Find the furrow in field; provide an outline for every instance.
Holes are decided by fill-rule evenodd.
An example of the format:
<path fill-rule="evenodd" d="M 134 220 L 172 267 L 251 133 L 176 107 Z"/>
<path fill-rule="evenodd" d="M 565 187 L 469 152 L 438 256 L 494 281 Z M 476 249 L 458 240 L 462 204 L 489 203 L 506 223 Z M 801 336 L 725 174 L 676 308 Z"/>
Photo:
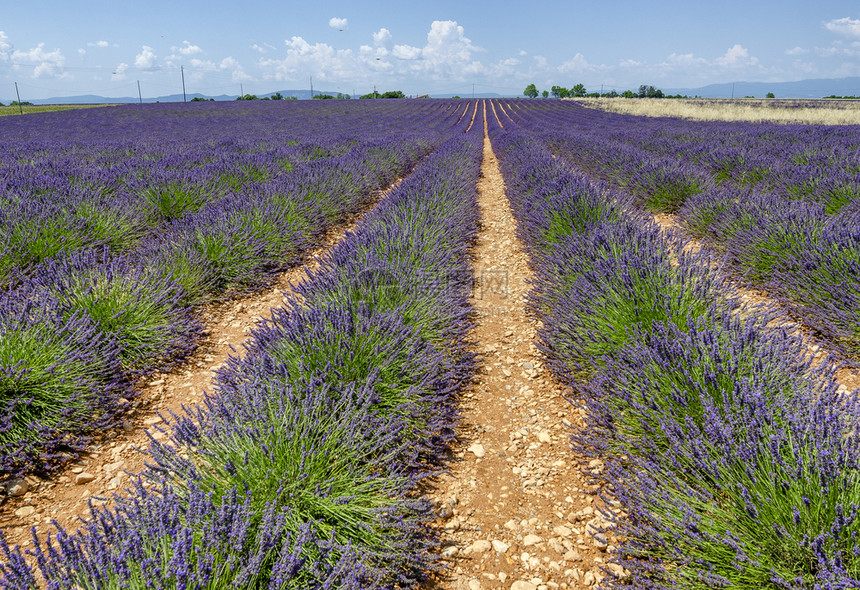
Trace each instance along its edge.
<path fill-rule="evenodd" d="M 562 387 L 542 363 L 534 342 L 538 322 L 526 314 L 525 303 L 531 277 L 527 256 L 520 243 L 501 174 L 489 140 L 485 135 L 482 176 L 478 186 L 482 225 L 475 251 L 475 305 L 478 315 L 474 337 L 483 360 L 474 383 L 464 394 L 461 421 L 461 444 L 455 451 L 456 462 L 436 481 L 432 497 L 441 508 L 441 517 L 434 523 L 441 536 L 445 567 L 430 587 L 444 589 L 514 588 L 519 589 L 577 588 L 600 579 L 607 545 L 595 541 L 585 528 L 601 518 L 596 509 L 599 502 L 569 445 L 570 428 L 582 425 L 580 413 L 565 400 Z"/>

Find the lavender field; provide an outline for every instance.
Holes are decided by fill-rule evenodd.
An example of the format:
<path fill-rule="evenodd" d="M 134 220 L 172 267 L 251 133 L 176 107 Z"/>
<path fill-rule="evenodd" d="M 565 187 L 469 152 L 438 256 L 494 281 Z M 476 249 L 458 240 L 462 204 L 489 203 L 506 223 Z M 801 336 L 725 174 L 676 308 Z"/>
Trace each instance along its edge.
<path fill-rule="evenodd" d="M 200 311 L 205 305 L 259 291 L 286 269 L 301 265 L 324 237 L 359 214 L 365 214 L 216 376 L 204 403 L 169 418 L 168 437 L 149 440 L 146 471 L 78 528 L 34 536 L 29 546 L 11 546 L 0 530 L 0 587 L 13 589 L 214 588 L 420 588 L 444 565 L 439 536 L 429 525 L 439 511 L 421 492 L 426 479 L 445 468 L 458 444 L 461 394 L 484 363 L 475 337 L 474 252 L 483 223 L 477 195 L 485 140 L 497 157 L 520 241 L 530 260 L 528 312 L 542 324 L 535 345 L 573 405 L 585 411 L 584 428 L 569 429 L 571 455 L 606 464 L 589 478 L 602 494 L 606 526 L 589 534 L 616 540 L 593 581 L 604 588 L 855 588 L 860 586 L 860 394 L 836 379 L 836 370 L 860 365 L 860 134 L 854 127 L 696 122 L 611 114 L 556 100 L 379 100 L 137 105 L 2 118 L 0 128 L 0 479 L 53 478 L 104 432 L 115 431 L 148 374 L 182 368 L 207 334 Z M 566 571 L 555 587 L 585 587 Z M 754 306 L 744 302 L 744 293 L 753 288 L 764 294 Z"/>

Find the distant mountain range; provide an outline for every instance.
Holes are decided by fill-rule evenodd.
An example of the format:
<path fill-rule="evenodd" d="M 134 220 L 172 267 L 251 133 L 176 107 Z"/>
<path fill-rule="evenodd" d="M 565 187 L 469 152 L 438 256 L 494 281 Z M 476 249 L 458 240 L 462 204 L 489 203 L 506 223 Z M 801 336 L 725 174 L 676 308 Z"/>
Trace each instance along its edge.
<path fill-rule="evenodd" d="M 23 101 L 28 101 L 36 105 L 59 104 L 102 104 L 109 103 L 113 104 L 136 103 L 140 102 L 139 97 L 108 97 L 96 95 L 79 95 L 77 96 L 55 97 L 43 99 L 29 99 L 22 97 Z M 176 94 L 154 97 L 146 97 L 142 99 L 142 103 L 171 102 L 177 102 L 190 101 L 194 98 L 214 99 L 216 101 L 233 101 L 240 95 L 208 95 L 197 93 L 189 93 L 185 96 Z M 260 98 L 269 97 L 278 92 L 286 98 L 295 96 L 298 100 L 306 100 L 311 98 L 310 90 L 284 90 L 256 95 Z M 495 93 L 474 94 L 474 98 L 500 98 L 503 96 Z M 337 97 L 338 91 L 314 90 L 314 95 L 328 94 Z M 433 98 L 451 98 L 453 94 L 432 95 Z M 7 104 L 16 99 L 3 99 L 2 103 Z M 472 97 L 471 93 L 462 95 L 464 97 Z"/>
<path fill-rule="evenodd" d="M 698 88 L 662 88 L 664 93 L 673 95 L 677 94 L 707 98 L 741 98 L 747 96 L 752 96 L 758 98 L 764 98 L 770 91 L 778 98 L 821 98 L 832 95 L 843 96 L 860 96 L 860 77 L 849 77 L 836 79 L 812 79 L 790 82 L 740 82 L 717 84 L 713 84 Z"/>
<path fill-rule="evenodd" d="M 742 81 L 731 83 L 713 84 L 697 88 L 660 88 L 666 94 L 677 94 L 707 98 L 741 98 L 747 96 L 763 98 L 771 91 L 778 98 L 820 98 L 831 95 L 844 96 L 860 96 L 860 76 L 835 79 L 812 79 L 790 82 L 748 82 Z M 139 103 L 139 97 L 109 97 L 94 95 L 80 95 L 78 96 L 54 97 L 43 99 L 35 99 L 21 98 L 36 104 L 92 104 L 115 103 Z M 225 101 L 235 100 L 239 95 L 206 95 L 198 93 L 191 93 L 184 97 L 180 94 L 143 98 L 144 103 L 189 101 L 195 97 Z M 302 100 L 311 98 L 309 89 L 300 90 L 279 90 L 280 94 L 286 97 L 294 96 Z M 495 93 L 474 94 L 474 98 L 509 98 L 517 95 L 502 95 Z M 434 98 L 449 98 L 456 95 L 448 93 L 430 95 Z M 336 91 L 323 91 L 314 91 L 314 95 L 323 94 L 337 95 Z M 271 96 L 273 92 L 257 95 L 261 98 Z M 464 98 L 469 98 L 473 95 L 467 92 L 460 95 Z M 5 105 L 15 99 L 2 99 Z"/>

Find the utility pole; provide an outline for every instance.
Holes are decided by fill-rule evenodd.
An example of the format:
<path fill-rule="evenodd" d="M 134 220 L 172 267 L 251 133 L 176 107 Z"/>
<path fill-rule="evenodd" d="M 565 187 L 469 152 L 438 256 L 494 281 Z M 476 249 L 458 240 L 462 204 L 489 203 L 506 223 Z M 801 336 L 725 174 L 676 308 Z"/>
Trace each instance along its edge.
<path fill-rule="evenodd" d="M 15 82 L 16 93 L 18 100 L 19 108 L 20 112 L 23 116 L 23 108 L 18 88 L 17 82 Z"/>
<path fill-rule="evenodd" d="M 312 76 L 309 77 L 310 81 L 310 92 L 311 100 L 313 97 L 313 91 Z"/>
<path fill-rule="evenodd" d="M 735 88 L 735 83 L 732 84 L 732 90 L 731 97 L 733 100 L 734 96 Z"/>
<path fill-rule="evenodd" d="M 187 98 L 186 93 L 184 75 L 184 66 L 181 66 L 182 85 L 183 87 L 183 102 L 187 102 Z"/>
<path fill-rule="evenodd" d="M 137 81 L 137 85 L 139 93 L 139 104 L 142 104 L 142 96 L 141 92 L 140 83 L 138 79 Z"/>
<path fill-rule="evenodd" d="M 244 96 L 243 85 L 244 84 L 240 83 L 240 98 L 243 98 Z"/>
<path fill-rule="evenodd" d="M 475 95 L 475 83 L 473 83 L 472 86 L 472 99 L 474 99 Z"/>

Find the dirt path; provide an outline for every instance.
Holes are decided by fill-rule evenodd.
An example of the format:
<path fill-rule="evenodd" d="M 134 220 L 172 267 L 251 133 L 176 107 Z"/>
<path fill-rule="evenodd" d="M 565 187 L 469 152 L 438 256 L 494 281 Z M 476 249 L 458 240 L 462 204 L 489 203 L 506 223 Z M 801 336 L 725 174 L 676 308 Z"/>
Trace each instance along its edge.
<path fill-rule="evenodd" d="M 590 535 L 586 527 L 604 524 L 596 509 L 598 501 L 580 468 L 579 459 L 570 451 L 569 425 L 582 426 L 580 413 L 564 399 L 561 387 L 542 364 L 533 342 L 538 324 L 525 314 L 525 302 L 531 270 L 515 233 L 516 225 L 504 192 L 504 183 L 488 139 L 485 135 L 482 175 L 478 188 L 483 223 L 475 253 L 477 327 L 473 336 L 484 359 L 474 384 L 464 393 L 460 448 L 454 450 L 458 460 L 437 480 L 433 498 L 440 507 L 441 517 L 433 524 L 440 529 L 446 566 L 429 587 L 440 589 L 486 589 L 539 590 L 591 587 L 604 575 L 599 568 L 607 557 L 607 545 Z"/>
<path fill-rule="evenodd" d="M 111 431 L 74 461 L 45 481 L 33 475 L 25 478 L 27 492 L 18 497 L 6 498 L 0 508 L 0 526 L 11 545 L 19 544 L 26 548 L 32 544 L 30 529 L 34 526 L 40 536 L 56 530 L 50 522 L 54 520 L 67 529 L 74 529 L 79 518 L 88 514 L 90 501 L 97 506 L 111 503 L 110 498 L 128 483 L 129 475 L 143 471 L 146 456 L 137 449 L 146 449 L 149 444 L 147 433 L 160 440 L 166 436 L 161 430 L 164 425 L 158 414 L 181 413 L 183 405 L 192 406 L 201 402 L 205 391 L 211 391 L 215 372 L 227 361 L 228 357 L 243 352 L 242 345 L 258 322 L 270 317 L 272 309 L 283 305 L 284 295 L 292 292 L 291 284 L 296 284 L 306 277 L 306 273 L 318 267 L 318 260 L 360 222 L 377 205 L 373 205 L 345 225 L 329 234 L 318 248 L 311 252 L 308 263 L 285 272 L 265 291 L 203 309 L 202 318 L 208 336 L 191 359 L 174 372 L 153 374 L 130 405 L 121 428 Z M 400 183 L 399 179 L 380 194 L 377 204 Z"/>

